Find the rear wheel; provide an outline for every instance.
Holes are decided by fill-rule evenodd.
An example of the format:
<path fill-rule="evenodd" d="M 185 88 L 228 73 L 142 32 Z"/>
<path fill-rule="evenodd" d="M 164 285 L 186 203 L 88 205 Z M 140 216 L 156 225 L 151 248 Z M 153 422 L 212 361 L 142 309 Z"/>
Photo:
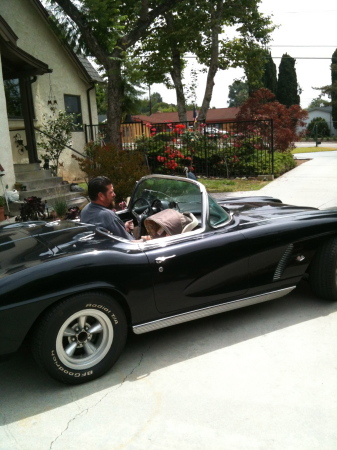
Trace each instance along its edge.
<path fill-rule="evenodd" d="M 78 384 L 98 378 L 111 368 L 122 352 L 127 337 L 127 327 L 125 315 L 120 305 L 108 295 L 96 292 L 97 293 L 85 293 L 71 297 L 58 304 L 47 311 L 38 324 L 32 339 L 32 352 L 39 365 L 55 379 L 68 384 Z"/>
<path fill-rule="evenodd" d="M 337 238 L 333 238 L 321 246 L 316 253 L 310 267 L 310 284 L 312 289 L 318 296 L 331 301 L 337 301 Z"/>

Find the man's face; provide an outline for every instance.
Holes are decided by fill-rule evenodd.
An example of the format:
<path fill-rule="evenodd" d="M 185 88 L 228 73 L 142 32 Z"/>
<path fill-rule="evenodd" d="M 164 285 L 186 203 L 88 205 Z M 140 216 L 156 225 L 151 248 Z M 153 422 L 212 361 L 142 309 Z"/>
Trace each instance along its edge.
<path fill-rule="evenodd" d="M 101 205 L 106 207 L 110 207 L 112 202 L 116 195 L 114 191 L 113 185 L 112 184 L 108 186 L 107 185 L 107 190 L 104 194 L 102 193 L 99 194 L 99 197 Z"/>

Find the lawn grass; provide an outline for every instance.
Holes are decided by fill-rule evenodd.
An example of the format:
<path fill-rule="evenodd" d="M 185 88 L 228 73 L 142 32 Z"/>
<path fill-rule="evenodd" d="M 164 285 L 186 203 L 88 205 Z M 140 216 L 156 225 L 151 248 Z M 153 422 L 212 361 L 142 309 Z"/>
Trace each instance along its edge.
<path fill-rule="evenodd" d="M 200 182 L 206 187 L 209 193 L 235 192 L 240 191 L 252 191 L 260 189 L 269 183 L 269 181 L 260 181 L 256 179 L 208 179 L 200 177 L 198 180 Z M 87 188 L 87 183 L 80 183 L 78 185 L 86 190 Z"/>
<path fill-rule="evenodd" d="M 235 192 L 240 191 L 253 191 L 258 190 L 267 185 L 270 181 L 262 181 L 255 179 L 219 179 L 209 179 L 199 178 L 198 181 L 202 183 L 207 189 L 209 193 Z"/>
<path fill-rule="evenodd" d="M 296 148 L 291 151 L 292 154 L 301 153 L 323 152 L 328 151 L 336 151 L 337 149 L 337 143 L 335 148 L 329 147 L 302 147 Z"/>

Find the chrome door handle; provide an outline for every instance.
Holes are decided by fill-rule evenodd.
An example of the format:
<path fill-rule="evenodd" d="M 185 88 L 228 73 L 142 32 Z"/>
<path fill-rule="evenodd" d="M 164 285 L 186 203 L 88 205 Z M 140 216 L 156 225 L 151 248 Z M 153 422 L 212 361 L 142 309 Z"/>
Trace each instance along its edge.
<path fill-rule="evenodd" d="M 161 264 L 161 263 L 165 262 L 165 260 L 172 258 L 173 258 L 177 255 L 170 255 L 172 256 L 163 257 L 165 256 L 161 257 L 157 257 L 155 260 L 157 264 Z"/>

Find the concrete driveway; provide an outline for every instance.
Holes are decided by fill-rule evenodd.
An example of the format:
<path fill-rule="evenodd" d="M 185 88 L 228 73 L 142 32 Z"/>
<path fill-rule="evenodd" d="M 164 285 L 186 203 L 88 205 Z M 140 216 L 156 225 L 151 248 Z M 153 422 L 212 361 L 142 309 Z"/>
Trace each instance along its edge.
<path fill-rule="evenodd" d="M 130 335 L 124 353 L 113 369 L 99 380 L 77 387 L 64 386 L 52 380 L 38 369 L 27 350 L 23 349 L 12 360 L 0 363 L 0 450 L 70 450 L 82 448 L 94 450 L 126 449 L 131 450 L 211 449 L 246 450 L 337 450 L 337 303 L 328 303 L 313 296 L 305 281 L 296 290 L 285 298 L 138 336 Z M 264 188 L 259 194 L 279 196 L 283 201 L 322 207 L 337 206 L 337 159 L 318 158 L 300 166 Z"/>
<path fill-rule="evenodd" d="M 239 196 L 244 194 L 249 196 L 260 195 L 274 196 L 280 199 L 285 203 L 301 206 L 310 206 L 322 209 L 337 208 L 337 151 L 326 151 L 328 152 L 310 153 L 300 153 L 293 155 L 298 159 L 311 159 L 273 181 L 258 191 L 240 192 L 221 194 L 212 194 L 217 198 L 222 198 L 226 195 L 231 196 Z M 327 147 L 337 148 L 337 144 L 327 143 Z M 308 143 L 297 143 L 298 148 L 304 144 L 309 145 Z M 311 143 L 313 147 L 316 145 Z"/>
<path fill-rule="evenodd" d="M 77 387 L 64 386 L 50 379 L 38 369 L 24 349 L 11 360 L 1 363 L 0 450 L 76 450 L 86 448 L 94 450 L 123 449 L 195 449 L 335 450 L 337 441 L 337 305 L 314 298 L 304 282 L 297 290 L 285 298 L 138 336 L 130 336 L 124 353 L 113 369 L 99 380 Z"/>

